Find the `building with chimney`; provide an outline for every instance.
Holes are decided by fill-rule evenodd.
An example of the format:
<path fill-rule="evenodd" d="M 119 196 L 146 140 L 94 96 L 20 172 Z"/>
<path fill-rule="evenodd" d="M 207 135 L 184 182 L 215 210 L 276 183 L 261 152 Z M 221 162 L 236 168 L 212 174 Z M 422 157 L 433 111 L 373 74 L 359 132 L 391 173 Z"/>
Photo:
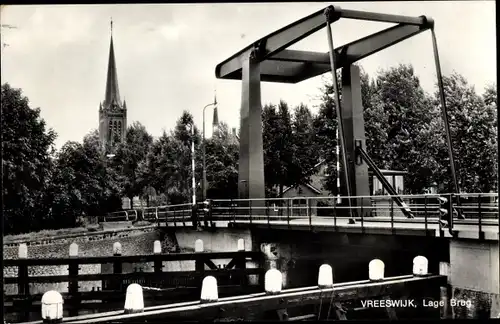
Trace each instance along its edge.
<path fill-rule="evenodd" d="M 114 154 L 116 149 L 116 145 L 125 140 L 127 124 L 127 109 L 125 99 L 122 103 L 120 96 L 118 84 L 117 70 L 116 65 L 113 42 L 113 36 L 112 31 L 113 23 L 111 20 L 111 34 L 109 54 L 105 95 L 104 101 L 99 104 L 99 136 L 101 148 L 105 154 Z"/>

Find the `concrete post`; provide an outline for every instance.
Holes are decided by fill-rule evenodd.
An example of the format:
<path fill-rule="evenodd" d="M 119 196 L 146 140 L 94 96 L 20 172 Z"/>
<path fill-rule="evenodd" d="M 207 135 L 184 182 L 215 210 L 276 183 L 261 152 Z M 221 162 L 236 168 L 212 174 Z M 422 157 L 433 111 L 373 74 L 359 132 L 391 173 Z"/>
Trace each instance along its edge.
<path fill-rule="evenodd" d="M 342 105 L 341 105 L 345 139 L 346 150 L 348 155 L 347 158 L 349 177 L 351 184 L 351 194 L 357 196 L 370 196 L 369 187 L 369 182 L 368 167 L 365 162 L 357 158 L 355 141 L 360 140 L 362 148 L 366 149 L 366 142 L 361 89 L 360 70 L 358 66 L 350 65 L 351 66 L 342 68 Z M 353 207 L 363 205 L 362 212 L 363 216 L 369 216 L 371 203 L 369 199 L 358 199 L 358 201 L 353 201 Z M 342 177 L 341 182 L 342 195 L 346 195 L 346 185 Z"/>
<path fill-rule="evenodd" d="M 255 60 L 252 53 L 248 53 L 248 57 L 242 62 L 242 102 L 240 114 L 240 145 L 239 162 L 238 195 L 240 199 L 255 198 L 265 198 L 264 177 L 264 162 L 262 132 L 262 123 L 261 114 L 262 110 L 261 101 L 260 76 L 260 63 Z"/>

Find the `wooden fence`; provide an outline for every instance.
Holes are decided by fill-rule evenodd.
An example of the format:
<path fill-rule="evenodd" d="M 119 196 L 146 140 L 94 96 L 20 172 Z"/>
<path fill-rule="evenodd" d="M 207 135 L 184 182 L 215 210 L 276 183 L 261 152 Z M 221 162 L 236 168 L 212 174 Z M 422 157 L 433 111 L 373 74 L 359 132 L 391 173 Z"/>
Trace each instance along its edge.
<path fill-rule="evenodd" d="M 123 303 L 125 288 L 132 283 L 137 283 L 144 287 L 146 296 L 155 297 L 152 299 L 172 302 L 190 299 L 200 293 L 203 278 L 207 276 L 215 276 L 221 285 L 221 295 L 229 296 L 246 292 L 260 291 L 263 279 L 259 278 L 252 285 L 249 281 L 250 276 L 261 276 L 264 272 L 263 267 L 253 268 L 247 268 L 247 261 L 253 261 L 261 265 L 263 260 L 263 253 L 241 250 L 233 252 L 203 252 L 203 243 L 198 240 L 195 253 L 175 253 L 169 254 L 161 253 L 160 241 L 155 241 L 155 253 L 150 255 L 141 255 L 125 256 L 121 255 L 121 244 L 117 242 L 113 247 L 113 255 L 100 257 L 78 257 L 78 246 L 74 242 L 70 247 L 70 257 L 58 258 L 24 258 L 26 246 L 20 245 L 19 259 L 4 260 L 4 267 L 18 267 L 18 276 L 4 278 L 4 284 L 16 284 L 18 288 L 18 293 L 14 295 L 4 295 L 4 312 L 9 313 L 27 313 L 21 318 L 27 319 L 29 312 L 40 307 L 42 294 L 30 295 L 30 283 L 68 283 L 68 293 L 62 293 L 65 301 L 65 308 L 70 312 L 70 316 L 77 316 L 78 310 L 106 308 L 106 305 Z M 59 266 L 68 265 L 68 275 L 48 275 L 28 276 L 28 267 L 39 266 Z M 172 261 L 194 261 L 194 270 L 188 271 L 164 271 L 164 263 Z M 88 264 L 111 265 L 111 273 L 83 274 L 79 273 L 80 266 Z M 102 290 L 94 291 L 79 291 L 79 283 L 83 281 L 102 281 Z M 139 271 L 131 272 L 124 271 L 124 265 L 151 263 L 154 271 L 148 272 Z M 217 266 L 212 260 L 231 260 L 226 264 Z"/>

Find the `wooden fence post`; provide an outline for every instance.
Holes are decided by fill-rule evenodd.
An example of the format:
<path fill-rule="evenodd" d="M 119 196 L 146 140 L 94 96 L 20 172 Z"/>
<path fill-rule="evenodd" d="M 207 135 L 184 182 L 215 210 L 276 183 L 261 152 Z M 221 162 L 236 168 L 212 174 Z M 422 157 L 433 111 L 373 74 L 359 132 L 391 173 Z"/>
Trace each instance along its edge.
<path fill-rule="evenodd" d="M 20 305 L 22 309 L 26 309 L 26 311 L 22 313 L 22 321 L 29 321 L 29 311 L 31 304 L 31 300 L 29 296 L 30 295 L 29 286 L 28 263 L 18 265 L 18 294 L 22 295 L 22 305 Z M 28 251 L 27 244 L 21 243 L 18 250 L 18 259 L 28 259 Z"/>
<path fill-rule="evenodd" d="M 161 243 L 159 240 L 155 240 L 154 243 L 154 247 L 153 252 L 155 255 L 153 262 L 154 273 L 158 274 L 162 273 L 163 269 L 163 264 L 161 256 L 162 249 L 161 247 Z M 160 276 L 155 277 L 153 281 L 155 283 L 161 284 L 161 280 Z"/>
<path fill-rule="evenodd" d="M 78 316 L 78 307 L 80 303 L 79 293 L 78 276 L 79 269 L 78 254 L 78 243 L 72 243 L 69 248 L 69 255 L 71 259 L 69 262 L 68 267 L 69 280 L 68 284 L 69 302 L 71 304 L 71 308 L 69 310 L 69 316 Z"/>
<path fill-rule="evenodd" d="M 248 286 L 248 282 L 249 278 L 248 279 L 245 272 L 246 266 L 245 247 L 245 243 L 244 239 L 239 239 L 238 242 L 237 249 L 238 247 L 238 252 L 241 252 L 239 256 L 237 256 L 237 259 L 235 263 L 235 268 L 241 271 L 241 272 L 242 273 L 237 276 L 238 280 L 238 283 L 242 286 Z"/>
<path fill-rule="evenodd" d="M 122 282 L 121 278 L 117 279 L 111 280 L 111 289 L 113 290 L 122 291 Z M 118 260 L 113 262 L 113 273 L 116 274 L 122 274 L 122 264 L 121 260 Z M 122 247 L 120 243 L 116 241 L 113 245 L 113 256 L 121 256 L 122 254 Z"/>
<path fill-rule="evenodd" d="M 23 295 L 29 295 L 29 288 L 28 269 L 28 265 L 26 264 L 20 264 L 18 268 L 18 294 Z M 28 251 L 27 246 L 25 243 L 21 243 L 20 245 L 19 243 L 18 258 L 21 259 L 27 259 L 28 257 Z"/>
<path fill-rule="evenodd" d="M 197 281 L 200 288 L 201 290 L 202 281 L 204 277 L 204 272 L 205 264 L 203 255 L 200 255 L 196 258 L 195 263 L 195 268 Z M 203 240 L 199 239 L 198 238 L 195 242 L 195 253 L 203 253 L 204 251 L 204 247 Z"/>

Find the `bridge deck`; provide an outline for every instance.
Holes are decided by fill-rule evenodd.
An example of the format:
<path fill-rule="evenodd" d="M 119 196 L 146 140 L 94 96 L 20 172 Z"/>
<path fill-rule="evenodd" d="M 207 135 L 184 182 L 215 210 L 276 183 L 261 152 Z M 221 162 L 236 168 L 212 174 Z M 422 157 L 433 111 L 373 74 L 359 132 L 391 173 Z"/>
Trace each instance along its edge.
<path fill-rule="evenodd" d="M 293 218 L 287 221 L 286 217 L 270 217 L 269 222 L 265 215 L 260 216 L 252 215 L 252 220 L 239 214 L 235 219 L 227 218 L 227 220 L 217 220 L 213 222 L 217 227 L 260 228 L 266 228 L 286 230 L 313 230 L 317 232 L 324 231 L 332 231 L 348 233 L 380 234 L 391 235 L 402 235 L 431 236 L 440 237 L 440 228 L 444 237 L 452 237 L 447 228 L 441 228 L 440 226 L 437 218 L 428 218 L 426 223 L 424 219 L 409 219 L 402 217 L 394 217 L 392 223 L 390 217 L 365 218 L 362 222 L 359 218 L 355 224 L 349 224 L 349 219 L 346 217 L 339 217 L 335 218 L 329 217 Z M 466 220 L 454 220 L 453 230 L 457 233 L 457 237 L 461 238 L 480 239 L 478 219 L 468 219 Z M 488 219 L 483 219 L 481 222 L 481 230 L 486 240 L 498 240 L 499 236 L 499 229 L 498 220 Z M 172 227 L 177 226 L 182 227 L 183 223 L 180 221 L 174 223 L 170 221 L 167 223 L 161 221 L 160 226 L 165 226 Z M 191 221 L 185 221 L 185 224 L 191 225 Z"/>

